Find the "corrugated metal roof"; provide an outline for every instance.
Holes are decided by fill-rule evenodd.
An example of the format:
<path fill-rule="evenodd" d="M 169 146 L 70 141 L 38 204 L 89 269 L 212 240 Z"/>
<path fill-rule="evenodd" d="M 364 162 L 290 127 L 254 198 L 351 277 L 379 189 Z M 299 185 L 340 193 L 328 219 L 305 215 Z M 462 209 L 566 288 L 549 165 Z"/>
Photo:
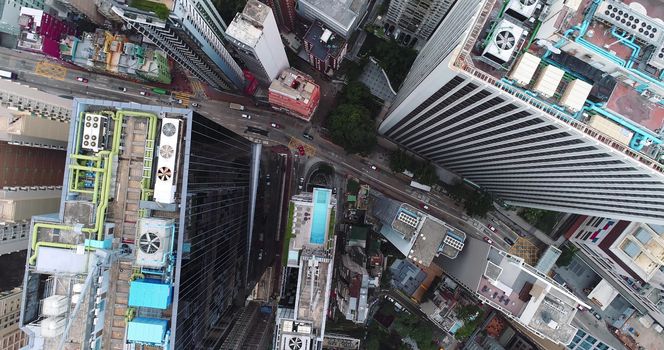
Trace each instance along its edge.
<path fill-rule="evenodd" d="M 533 89 L 541 94 L 546 97 L 552 97 L 555 93 L 560 82 L 564 74 L 564 71 L 556 67 L 550 65 L 543 68 L 533 88 Z"/>
<path fill-rule="evenodd" d="M 517 84 L 522 85 L 528 85 L 535 73 L 538 67 L 541 60 L 540 58 L 529 53 L 525 53 L 520 57 L 512 71 L 509 76 L 509 79 L 515 80 Z"/>
<path fill-rule="evenodd" d="M 562 105 L 568 107 L 571 111 L 576 112 L 581 110 L 593 87 L 592 85 L 577 79 L 569 83 L 562 96 L 560 102 Z"/>
<path fill-rule="evenodd" d="M 131 282 L 129 296 L 128 305 L 136 307 L 146 307 L 162 309 L 167 309 L 171 302 L 172 295 L 171 293 L 172 287 L 168 284 L 163 284 L 156 280 L 146 279 L 138 279 Z"/>

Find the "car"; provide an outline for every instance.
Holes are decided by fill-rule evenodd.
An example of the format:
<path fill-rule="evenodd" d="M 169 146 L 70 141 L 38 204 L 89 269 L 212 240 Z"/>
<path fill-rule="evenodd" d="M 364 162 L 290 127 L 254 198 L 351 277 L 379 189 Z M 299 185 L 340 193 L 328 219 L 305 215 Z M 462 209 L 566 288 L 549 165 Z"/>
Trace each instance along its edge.
<path fill-rule="evenodd" d="M 490 224 L 487 224 L 487 226 L 492 232 L 496 232 L 496 228 Z"/>
<path fill-rule="evenodd" d="M 601 320 L 602 318 L 602 316 L 600 314 L 593 310 L 592 313 L 594 317 L 598 320 Z"/>
<path fill-rule="evenodd" d="M 247 114 L 243 114 L 241 115 L 243 118 L 250 119 L 251 119 L 251 116 Z"/>
<path fill-rule="evenodd" d="M 191 106 L 195 108 L 201 107 L 200 106 L 200 104 L 195 102 L 191 103 Z"/>
<path fill-rule="evenodd" d="M 305 151 L 304 146 L 300 145 L 297 148 L 300 156 L 304 156 L 306 154 Z"/>
<path fill-rule="evenodd" d="M 305 139 L 312 140 L 313 140 L 313 136 L 305 132 L 305 133 L 302 134 L 302 135 Z"/>
<path fill-rule="evenodd" d="M 304 182 L 304 178 L 302 177 L 300 177 L 299 182 L 302 183 Z"/>
<path fill-rule="evenodd" d="M 138 93 L 142 96 L 148 96 L 150 95 L 149 92 L 144 91 L 141 91 Z"/>
<path fill-rule="evenodd" d="M 421 208 L 425 210 L 429 210 L 429 206 L 423 203 L 421 203 L 419 204 L 420 208 Z"/>
<path fill-rule="evenodd" d="M 377 170 L 377 167 L 374 165 L 370 165 L 371 169 L 373 170 Z"/>
<path fill-rule="evenodd" d="M 88 83 L 88 79 L 83 77 L 77 77 L 76 80 L 80 82 L 87 83 Z"/>
<path fill-rule="evenodd" d="M 503 237 L 503 240 L 509 245 L 514 245 L 515 243 L 511 238 L 507 237 Z"/>
<path fill-rule="evenodd" d="M 267 174 L 265 178 L 266 184 L 266 186 L 270 186 L 271 183 L 270 178 L 270 174 Z"/>
<path fill-rule="evenodd" d="M 124 87 L 118 87 L 118 91 L 119 90 L 123 92 L 125 92 L 128 90 Z"/>
<path fill-rule="evenodd" d="M 337 192 L 337 187 L 334 187 L 332 190 L 332 194 L 336 194 Z"/>
<path fill-rule="evenodd" d="M 269 125 L 272 127 L 277 129 L 281 129 L 281 125 L 277 123 L 273 122 Z"/>
<path fill-rule="evenodd" d="M 483 240 L 489 244 L 493 244 L 493 241 L 489 238 L 485 236 L 484 235 Z"/>
<path fill-rule="evenodd" d="M 179 104 L 183 104 L 183 100 L 181 99 L 177 99 L 177 103 Z"/>

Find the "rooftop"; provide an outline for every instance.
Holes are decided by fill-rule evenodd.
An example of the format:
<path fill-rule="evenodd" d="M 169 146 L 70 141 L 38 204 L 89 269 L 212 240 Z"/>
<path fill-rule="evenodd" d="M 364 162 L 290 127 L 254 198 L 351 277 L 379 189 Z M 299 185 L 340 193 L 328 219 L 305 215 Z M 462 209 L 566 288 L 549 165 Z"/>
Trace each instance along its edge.
<path fill-rule="evenodd" d="M 329 57 L 335 57 L 339 54 L 346 43 L 342 36 L 335 33 L 331 29 L 326 29 L 320 21 L 315 21 L 306 33 L 303 39 L 312 45 L 311 50 L 308 51 L 320 60 L 325 60 Z M 321 1 L 325 3 L 333 3 L 335 2 L 323 0 Z"/>
<path fill-rule="evenodd" d="M 663 156 L 664 128 L 664 107 L 661 103 L 664 92 L 664 20 L 661 4 L 655 0 L 624 1 L 608 0 L 600 2 L 585 0 L 544 6 L 544 1 L 537 0 L 530 6 L 518 6 L 519 0 L 507 1 L 488 0 L 483 2 L 457 57 L 452 64 L 489 83 L 585 133 L 660 172 L 664 172 L 664 166 L 653 160 Z M 625 21 L 616 20 L 613 11 L 626 15 Z"/>
<path fill-rule="evenodd" d="M 270 14 L 272 12 L 269 6 L 263 4 L 256 0 L 249 0 L 244 8 L 243 12 L 237 14 L 229 25 L 226 30 L 226 35 L 227 35 L 250 47 L 255 47 L 262 35 L 263 31 L 263 24 L 265 20 Z"/>
<path fill-rule="evenodd" d="M 45 280 L 47 287 L 43 290 L 26 283 L 26 292 L 29 297 L 52 307 L 36 309 L 30 304 L 24 304 L 23 319 L 27 327 L 36 330 L 35 336 L 44 338 L 44 349 L 54 349 L 64 331 L 60 319 L 72 319 L 73 325 L 65 337 L 69 343 L 80 344 L 90 332 L 110 342 L 116 332 L 101 332 L 117 325 L 112 312 L 107 312 L 92 300 L 77 300 L 83 290 L 106 296 L 105 304 L 120 308 L 134 307 L 135 320 L 126 324 L 129 335 L 127 341 L 139 343 L 165 344 L 169 321 L 173 313 L 171 309 L 172 287 L 175 259 L 168 258 L 174 247 L 177 233 L 174 221 L 179 215 L 177 185 L 186 175 L 180 174 L 182 158 L 180 150 L 187 118 L 192 117 L 189 110 L 94 100 L 75 99 L 70 128 L 61 204 L 58 215 L 34 217 L 28 263 L 28 276 Z M 82 304 L 78 315 L 60 306 L 78 302 Z M 137 268 L 141 276 L 130 285 L 132 266 Z M 125 269 L 120 269 L 114 254 L 124 255 Z M 137 245 L 132 253 L 118 248 L 120 244 Z M 94 323 L 89 318 L 95 315 L 99 321 Z M 86 329 L 86 324 L 96 329 Z"/>
<path fill-rule="evenodd" d="M 319 86 L 314 82 L 313 78 L 293 68 L 288 68 L 283 70 L 279 76 L 272 82 L 269 88 L 270 91 L 290 98 L 294 100 L 300 101 L 305 104 L 312 102 L 310 99 L 315 90 L 319 90 Z"/>
<path fill-rule="evenodd" d="M 300 6 L 308 6 L 317 9 L 320 14 L 339 24 L 341 27 L 349 29 L 359 17 L 363 15 L 360 12 L 366 4 L 368 0 L 338 0 L 334 1 L 324 0 L 300 0 Z"/>
<path fill-rule="evenodd" d="M 301 250 L 307 247 L 321 248 L 328 240 L 330 221 L 333 215 L 333 209 L 336 202 L 329 189 L 316 188 L 310 193 L 302 193 L 293 197 L 294 209 L 292 228 L 292 236 L 290 246 L 291 250 Z"/>
<path fill-rule="evenodd" d="M 439 266 L 443 266 L 448 274 L 456 280 L 477 293 L 480 298 L 502 312 L 511 316 L 541 337 L 563 344 L 569 344 L 577 329 L 570 325 L 579 305 L 588 306 L 551 279 L 524 263 L 522 259 L 499 250 L 480 240 L 469 238 L 464 248 L 456 259 L 441 256 L 435 261 Z M 480 260 L 487 263 L 479 264 Z"/>

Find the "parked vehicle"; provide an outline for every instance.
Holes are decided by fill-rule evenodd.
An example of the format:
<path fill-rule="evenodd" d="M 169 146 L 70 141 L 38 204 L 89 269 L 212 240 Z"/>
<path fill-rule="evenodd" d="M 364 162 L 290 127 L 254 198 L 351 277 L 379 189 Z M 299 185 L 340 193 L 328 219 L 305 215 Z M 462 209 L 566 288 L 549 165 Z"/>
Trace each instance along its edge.
<path fill-rule="evenodd" d="M 77 77 L 76 80 L 83 83 L 88 83 L 88 79 L 83 77 Z"/>
<path fill-rule="evenodd" d="M 139 94 L 142 96 L 149 96 L 149 92 L 144 91 L 140 91 Z"/>
<path fill-rule="evenodd" d="M 200 104 L 195 102 L 191 103 L 191 106 L 195 108 L 201 107 L 200 106 Z"/>
<path fill-rule="evenodd" d="M 277 129 L 281 129 L 281 125 L 277 123 L 273 122 L 269 125 L 272 127 Z"/>
<path fill-rule="evenodd" d="M 510 245 L 514 245 L 515 243 L 511 238 L 507 237 L 503 237 L 503 239 L 506 243 Z"/>
<path fill-rule="evenodd" d="M 305 133 L 302 134 L 302 135 L 305 139 L 312 140 L 314 139 L 313 136 L 305 132 Z"/>
<path fill-rule="evenodd" d="M 251 115 L 245 114 L 240 115 L 244 118 L 249 119 L 251 119 Z"/>
<path fill-rule="evenodd" d="M 234 103 L 229 103 L 229 108 L 232 109 L 241 111 L 245 110 L 245 107 L 242 105 Z"/>
<path fill-rule="evenodd" d="M 483 240 L 489 244 L 493 244 L 493 241 L 489 238 L 485 236 L 484 235 Z"/>
<path fill-rule="evenodd" d="M 487 226 L 492 232 L 496 232 L 496 228 L 490 224 L 487 224 Z"/>

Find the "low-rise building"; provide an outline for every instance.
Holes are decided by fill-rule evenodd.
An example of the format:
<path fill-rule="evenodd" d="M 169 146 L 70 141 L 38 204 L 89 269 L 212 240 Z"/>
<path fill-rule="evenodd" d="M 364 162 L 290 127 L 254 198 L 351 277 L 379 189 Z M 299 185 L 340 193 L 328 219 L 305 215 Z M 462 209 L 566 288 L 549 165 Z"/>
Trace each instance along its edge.
<path fill-rule="evenodd" d="M 481 240 L 469 237 L 464 248 L 454 260 L 442 255 L 437 257 L 435 263 L 443 268 L 447 275 L 471 292 L 482 302 L 489 305 L 537 336 L 561 345 L 569 344 L 579 330 L 571 324 L 580 306 L 587 309 L 591 308 L 561 285 L 524 262 L 522 258 L 507 253 Z"/>
<path fill-rule="evenodd" d="M 339 309 L 347 320 L 357 323 L 365 323 L 368 317 L 368 294 L 370 279 L 366 268 L 362 266 L 352 259 L 348 254 L 343 254 L 341 261 L 342 263 L 338 270 L 339 276 L 336 291 L 337 298 L 336 299 Z"/>
<path fill-rule="evenodd" d="M 407 295 L 412 296 L 418 289 L 427 276 L 425 272 L 417 266 L 407 260 L 397 259 L 390 268 L 393 284 Z"/>
<path fill-rule="evenodd" d="M 60 58 L 60 41 L 64 36 L 76 34 L 73 26 L 42 10 L 22 6 L 18 20 L 21 31 L 18 38 L 17 47 L 21 49 L 41 53 L 51 57 Z"/>
<path fill-rule="evenodd" d="M 320 87 L 314 82 L 313 78 L 293 68 L 285 68 L 271 84 L 269 88 L 269 101 L 274 109 L 285 112 L 304 120 L 310 121 L 319 104 L 320 96 Z"/>
<path fill-rule="evenodd" d="M 311 65 L 318 70 L 330 76 L 339 68 L 347 51 L 347 42 L 342 36 L 325 27 L 320 21 L 314 21 L 303 38 L 305 50 Z"/>

